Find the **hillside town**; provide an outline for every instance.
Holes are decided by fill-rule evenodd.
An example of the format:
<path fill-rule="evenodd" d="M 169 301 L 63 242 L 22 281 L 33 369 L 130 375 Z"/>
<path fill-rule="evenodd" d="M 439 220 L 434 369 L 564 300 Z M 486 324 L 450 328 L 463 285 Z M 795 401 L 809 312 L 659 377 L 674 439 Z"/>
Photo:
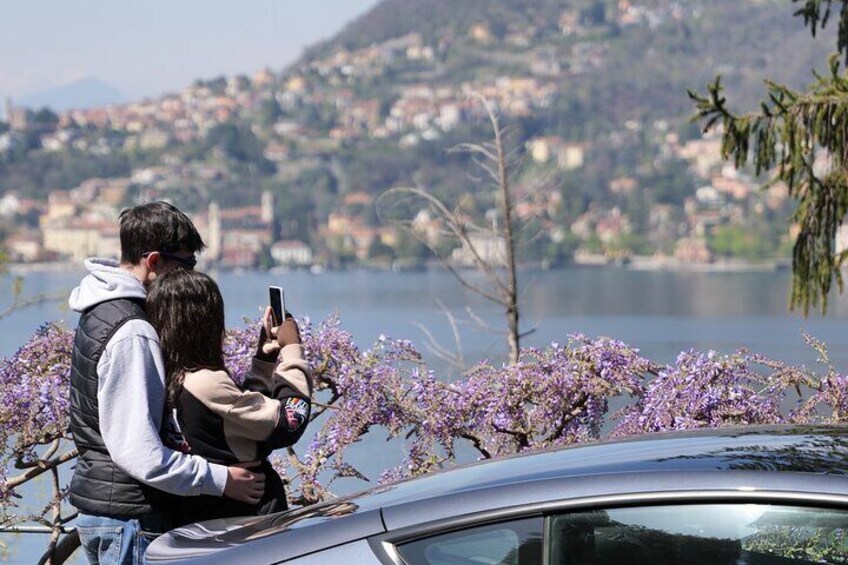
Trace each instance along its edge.
<path fill-rule="evenodd" d="M 25 263 L 67 261 L 78 263 L 88 256 L 118 256 L 117 216 L 128 200 L 131 187 L 142 189 L 146 199 L 160 197 L 159 187 L 177 184 L 186 179 L 226 173 L 213 168 L 172 166 L 137 169 L 130 178 L 89 179 L 69 191 L 52 191 L 44 201 L 7 194 L 0 198 L 0 218 L 27 218 L 31 226 L 8 233 L 4 245 L 11 261 Z M 723 163 L 718 140 L 714 138 L 680 143 L 670 134 L 665 149 L 686 160 L 703 183 L 685 203 L 682 221 L 678 221 L 677 211 L 667 204 L 651 207 L 649 239 L 675 241 L 672 254 L 632 259 L 667 267 L 713 263 L 715 258 L 707 243 L 707 234 L 717 226 L 747 221 L 748 215 L 783 209 L 789 196 L 786 186 L 778 183 L 763 190 L 753 178 Z M 254 206 L 222 209 L 215 201 L 191 215 L 208 245 L 203 259 L 227 267 L 277 266 L 305 267 L 325 261 L 308 241 L 280 239 L 279 218 L 275 216 L 274 195 L 266 191 Z M 374 206 L 374 200 L 368 193 L 350 193 L 342 200 L 342 209 L 331 214 L 318 230 L 319 248 L 331 248 L 338 239 L 351 249 L 358 260 L 366 261 L 375 241 L 392 248 L 398 244 L 398 226 L 370 226 L 347 209 Z M 615 207 L 610 209 L 592 208 L 567 225 L 545 222 L 551 241 L 561 241 L 570 234 L 585 242 L 595 239 L 608 245 L 632 233 L 633 225 L 626 213 Z M 566 169 L 580 167 L 591 149 L 546 136 L 527 142 L 532 161 L 542 164 L 552 163 Z M 561 197 L 554 190 L 518 204 L 518 219 L 554 217 Z M 441 228 L 423 212 L 412 223 L 422 233 L 439 234 Z M 620 176 L 610 184 L 610 191 L 623 194 L 636 189 L 635 179 Z M 578 250 L 574 258 L 577 263 L 606 263 L 611 256 Z"/>
<path fill-rule="evenodd" d="M 362 186 L 347 182 L 336 155 L 374 144 L 407 152 L 449 138 L 453 131 L 467 132 L 487 117 L 479 97 L 491 102 L 505 123 L 530 119 L 552 107 L 564 82 L 604 68 L 610 44 L 597 38 L 599 22 L 576 9 L 562 11 L 556 27 L 561 38 L 541 40 L 535 28 L 496 32 L 485 21 L 468 27 L 465 36 L 431 43 L 415 32 L 355 50 L 338 49 L 278 74 L 266 68 L 251 75 L 197 81 L 180 91 L 133 103 L 55 113 L 5 103 L 6 128 L 0 130 L 0 158 L 37 153 L 107 160 L 120 154 L 131 162 L 124 174 L 93 176 L 67 188 L 50 187 L 40 196 L 12 189 L 0 196 L 3 244 L 8 261 L 21 263 L 78 262 L 88 256 L 116 256 L 118 248 L 116 219 L 122 207 L 155 198 L 174 201 L 189 211 L 209 244 L 203 260 L 227 268 L 338 266 L 353 264 L 391 266 L 410 258 L 424 265 L 430 256 L 423 250 L 409 252 L 408 235 L 399 226 L 380 222 L 373 212 L 378 196 L 394 185 Z M 736 169 L 722 160 L 719 132 L 682 136 L 677 115 L 665 119 L 627 120 L 601 138 L 587 139 L 540 131 L 520 141 L 518 149 L 527 156 L 528 176 L 514 183 L 517 220 L 538 223 L 544 248 L 525 256 L 524 261 L 550 267 L 570 262 L 586 264 L 627 263 L 640 268 L 677 268 L 738 261 L 777 264 L 789 257 L 788 188 Z M 493 49 L 495 67 L 517 69 L 470 80 L 432 82 L 408 70 L 427 69 L 444 59 L 458 41 L 473 51 Z M 692 9 L 676 3 L 670 11 L 621 0 L 603 23 L 620 31 L 640 27 L 652 29 L 693 16 Z M 293 219 L 287 204 L 292 184 L 312 192 L 308 179 L 316 170 L 333 179 L 333 202 L 314 205 L 306 219 Z M 604 185 L 592 188 L 605 197 L 591 200 L 575 210 L 569 189 L 535 181 L 540 178 L 575 178 L 593 166 Z M 652 156 L 648 173 L 607 169 L 597 163 L 611 153 L 631 151 L 636 147 Z M 439 220 L 423 209 L 413 212 L 412 236 L 438 248 Z M 671 181 L 683 195 L 672 198 L 643 198 L 657 174 L 668 169 L 684 171 Z M 268 180 L 239 199 L 222 199 L 247 178 Z M 491 262 L 503 261 L 502 241 L 480 242 Z M 469 260 L 457 249 L 449 259 L 461 265 Z M 400 77 L 390 89 L 376 88 L 390 77 Z"/>

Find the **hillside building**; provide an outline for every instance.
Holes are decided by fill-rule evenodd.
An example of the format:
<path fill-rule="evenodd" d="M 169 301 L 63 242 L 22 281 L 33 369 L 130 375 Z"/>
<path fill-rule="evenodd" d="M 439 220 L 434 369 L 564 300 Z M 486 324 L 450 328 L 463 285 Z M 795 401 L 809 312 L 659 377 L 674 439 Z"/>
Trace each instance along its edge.
<path fill-rule="evenodd" d="M 312 264 L 313 260 L 313 253 L 311 248 L 305 243 L 299 240 L 281 240 L 272 245 L 270 251 L 271 256 L 275 263 L 279 265 L 292 266 L 308 266 Z"/>

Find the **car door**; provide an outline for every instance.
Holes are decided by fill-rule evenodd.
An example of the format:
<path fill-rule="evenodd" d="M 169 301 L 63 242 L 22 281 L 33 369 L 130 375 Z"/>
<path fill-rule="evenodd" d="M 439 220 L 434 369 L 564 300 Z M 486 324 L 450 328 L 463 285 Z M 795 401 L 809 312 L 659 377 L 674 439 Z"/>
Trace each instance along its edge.
<path fill-rule="evenodd" d="M 406 539 L 393 545 L 393 559 L 380 562 L 410 565 L 777 565 L 824 563 L 836 565 L 848 565 L 848 512 L 843 508 L 781 501 L 745 500 L 627 505 L 563 511 L 462 526 L 446 524 L 443 531 L 430 529 L 426 535 Z"/>

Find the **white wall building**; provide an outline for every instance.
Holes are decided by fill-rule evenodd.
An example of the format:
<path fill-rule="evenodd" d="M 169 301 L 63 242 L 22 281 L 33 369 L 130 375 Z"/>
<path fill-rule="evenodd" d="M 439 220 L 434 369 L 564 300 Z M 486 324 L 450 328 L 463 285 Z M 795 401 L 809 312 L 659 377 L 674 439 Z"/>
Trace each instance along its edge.
<path fill-rule="evenodd" d="M 270 249 L 270 253 L 275 262 L 280 265 L 297 266 L 306 266 L 312 264 L 313 256 L 311 248 L 303 242 L 298 240 L 282 240 L 273 244 Z"/>

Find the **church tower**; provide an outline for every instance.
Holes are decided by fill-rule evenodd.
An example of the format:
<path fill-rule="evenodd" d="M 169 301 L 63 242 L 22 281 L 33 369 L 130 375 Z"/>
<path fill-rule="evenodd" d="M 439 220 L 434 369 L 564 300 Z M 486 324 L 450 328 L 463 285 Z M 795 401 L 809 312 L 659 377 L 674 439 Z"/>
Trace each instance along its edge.
<path fill-rule="evenodd" d="M 219 205 L 215 202 L 209 204 L 208 217 L 208 234 L 209 239 L 206 254 L 211 261 L 217 261 L 221 258 L 222 252 L 222 237 L 220 211 Z"/>
<path fill-rule="evenodd" d="M 261 198 L 261 219 L 264 223 L 269 224 L 273 223 L 274 219 L 274 199 L 272 191 L 263 191 Z"/>

